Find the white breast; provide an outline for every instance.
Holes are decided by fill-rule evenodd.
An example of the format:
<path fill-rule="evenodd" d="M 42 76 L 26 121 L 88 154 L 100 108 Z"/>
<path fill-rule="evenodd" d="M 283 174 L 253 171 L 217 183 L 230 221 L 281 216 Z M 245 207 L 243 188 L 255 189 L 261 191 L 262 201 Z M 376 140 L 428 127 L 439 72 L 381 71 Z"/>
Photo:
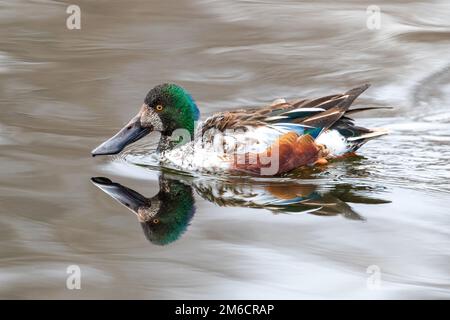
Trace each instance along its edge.
<path fill-rule="evenodd" d="M 215 152 L 213 148 L 203 148 L 201 143 L 194 141 L 166 152 L 162 155 L 161 162 L 171 167 L 175 167 L 181 170 L 186 171 L 220 172 L 226 171 L 230 169 L 231 163 L 230 159 L 223 154 Z"/>
<path fill-rule="evenodd" d="M 247 127 L 246 129 L 226 130 L 222 131 L 215 129 L 210 129 L 203 133 L 200 124 L 197 130 L 193 141 L 169 151 L 165 152 L 160 161 L 168 166 L 174 166 L 187 171 L 202 171 L 207 172 L 228 171 L 234 161 L 236 155 L 250 153 L 258 153 L 266 151 L 280 135 L 289 132 L 291 128 L 284 128 L 277 125 L 253 127 Z"/>

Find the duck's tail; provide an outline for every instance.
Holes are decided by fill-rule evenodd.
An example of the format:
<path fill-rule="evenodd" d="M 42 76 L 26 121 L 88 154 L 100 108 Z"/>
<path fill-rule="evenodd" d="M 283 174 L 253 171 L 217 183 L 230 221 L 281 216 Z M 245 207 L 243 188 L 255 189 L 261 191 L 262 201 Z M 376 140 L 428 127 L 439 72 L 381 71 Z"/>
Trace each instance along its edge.
<path fill-rule="evenodd" d="M 346 138 L 347 142 L 349 146 L 349 151 L 347 152 L 354 152 L 356 151 L 363 145 L 367 142 L 375 138 L 377 138 L 388 134 L 390 132 L 386 129 L 380 128 L 372 128 L 370 129 L 365 129 L 370 132 L 361 133 L 360 135 L 349 137 Z"/>
<path fill-rule="evenodd" d="M 374 138 L 376 138 L 387 134 L 390 132 L 386 129 L 380 128 L 373 128 L 371 129 L 367 129 L 369 132 L 361 134 L 361 135 L 347 138 L 347 141 L 353 142 L 354 141 L 364 141 L 366 142 Z"/>

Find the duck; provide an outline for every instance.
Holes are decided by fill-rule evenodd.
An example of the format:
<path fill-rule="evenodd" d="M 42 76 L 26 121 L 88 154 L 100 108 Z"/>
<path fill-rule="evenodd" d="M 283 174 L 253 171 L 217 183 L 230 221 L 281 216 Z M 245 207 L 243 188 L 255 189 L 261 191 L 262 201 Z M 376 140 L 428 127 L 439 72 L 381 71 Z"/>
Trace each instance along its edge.
<path fill-rule="evenodd" d="M 185 88 L 173 83 L 165 83 L 156 86 L 148 92 L 138 113 L 121 129 L 113 136 L 91 151 L 92 156 L 118 154 L 127 146 L 156 130 L 160 135 L 156 153 L 160 166 L 190 172 L 203 172 L 213 174 L 227 173 L 240 175 L 271 176 L 281 175 L 305 166 L 326 165 L 329 160 L 351 156 L 363 145 L 369 141 L 387 134 L 387 130 L 376 128 L 367 128 L 356 125 L 351 116 L 356 113 L 384 107 L 368 107 L 350 108 L 355 99 L 371 85 L 365 84 L 339 94 L 335 94 L 317 98 L 292 100 L 280 99 L 259 107 L 241 108 L 215 113 L 200 122 L 200 110 L 191 94 Z"/>

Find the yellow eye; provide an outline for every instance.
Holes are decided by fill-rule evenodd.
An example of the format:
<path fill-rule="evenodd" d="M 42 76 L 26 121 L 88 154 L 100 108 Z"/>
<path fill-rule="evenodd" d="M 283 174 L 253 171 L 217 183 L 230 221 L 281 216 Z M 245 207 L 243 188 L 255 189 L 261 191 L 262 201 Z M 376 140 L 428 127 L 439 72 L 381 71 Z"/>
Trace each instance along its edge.
<path fill-rule="evenodd" d="M 156 108 L 157 111 L 162 111 L 163 110 L 163 106 L 161 105 L 157 105 Z"/>
<path fill-rule="evenodd" d="M 159 219 L 155 218 L 154 220 L 153 218 L 153 223 L 156 224 L 160 223 L 159 222 Z"/>

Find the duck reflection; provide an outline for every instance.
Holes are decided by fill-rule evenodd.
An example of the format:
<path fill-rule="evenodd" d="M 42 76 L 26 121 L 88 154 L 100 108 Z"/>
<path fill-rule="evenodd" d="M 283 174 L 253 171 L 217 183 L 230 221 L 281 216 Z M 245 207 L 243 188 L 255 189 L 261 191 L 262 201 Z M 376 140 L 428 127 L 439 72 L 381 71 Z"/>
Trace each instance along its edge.
<path fill-rule="evenodd" d="M 330 187 L 325 187 L 313 184 L 300 184 L 293 182 L 262 182 L 244 183 L 237 181 L 226 181 L 206 179 L 202 180 L 185 179 L 181 177 L 172 177 L 162 174 L 159 178 L 159 192 L 154 197 L 148 198 L 129 188 L 104 177 L 95 177 L 91 179 L 94 184 L 111 197 L 132 211 L 137 217 L 148 240 L 157 245 L 165 245 L 175 241 L 185 232 L 195 212 L 195 203 L 193 190 L 204 199 L 220 206 L 262 208 L 277 213 L 299 214 L 303 213 L 324 216 L 330 216 L 341 215 L 346 218 L 354 220 L 363 220 L 365 219 L 352 209 L 348 203 L 380 204 L 390 202 L 385 200 L 366 196 L 366 194 L 374 190 L 367 186 L 353 186 L 349 184 L 341 184 Z"/>
<path fill-rule="evenodd" d="M 133 190 L 120 184 L 103 177 L 96 177 L 91 179 L 96 186 L 117 201 L 135 213 L 147 239 L 154 244 L 161 245 L 165 245 L 178 239 L 182 233 L 183 234 L 194 214 L 195 210 L 193 192 L 191 187 L 178 181 L 170 179 L 165 179 L 162 175 L 159 180 L 160 191 L 155 196 L 148 198 Z"/>

